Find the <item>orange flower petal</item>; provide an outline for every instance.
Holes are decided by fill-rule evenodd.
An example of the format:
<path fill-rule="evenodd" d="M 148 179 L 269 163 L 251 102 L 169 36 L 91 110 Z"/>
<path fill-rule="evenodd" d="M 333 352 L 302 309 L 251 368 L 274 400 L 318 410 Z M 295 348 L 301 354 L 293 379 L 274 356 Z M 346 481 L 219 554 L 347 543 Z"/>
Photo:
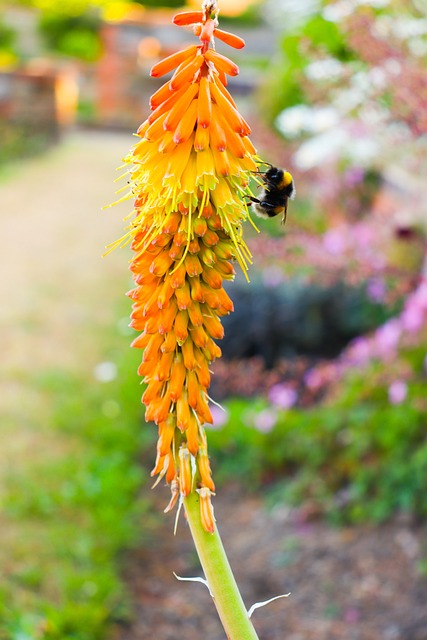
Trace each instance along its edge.
<path fill-rule="evenodd" d="M 187 273 L 190 278 L 198 275 L 204 270 L 197 255 L 189 255 L 189 253 L 186 257 L 184 262 Z"/>
<path fill-rule="evenodd" d="M 162 345 L 161 346 L 161 351 L 164 352 L 170 352 L 175 351 L 177 343 L 176 342 L 176 338 L 173 332 L 167 334 Z"/>
<path fill-rule="evenodd" d="M 154 376 L 154 380 L 163 381 L 168 380 L 170 376 L 170 372 L 173 359 L 173 353 L 169 352 L 164 352 L 161 356 L 156 368 Z"/>
<path fill-rule="evenodd" d="M 199 434 L 199 427 L 196 419 L 193 413 L 190 416 L 190 421 L 189 425 L 186 430 L 187 444 L 189 450 L 192 455 L 196 457 L 199 447 L 199 442 L 198 438 Z"/>
<path fill-rule="evenodd" d="M 212 49 L 208 49 L 204 54 L 205 59 L 212 63 L 216 69 L 222 72 L 231 76 L 235 76 L 239 74 L 239 68 L 235 63 L 225 56 Z"/>
<path fill-rule="evenodd" d="M 224 151 L 227 146 L 227 142 L 225 134 L 223 128 L 222 128 L 216 115 L 216 110 L 213 110 L 213 118 L 210 127 L 210 139 L 212 151 L 214 148 L 218 151 Z"/>
<path fill-rule="evenodd" d="M 186 383 L 188 394 L 188 403 L 191 408 L 196 409 L 201 390 L 197 377 L 194 371 L 188 371 L 186 378 Z"/>
<path fill-rule="evenodd" d="M 195 327 L 202 326 L 203 322 L 203 315 L 201 310 L 200 305 L 197 301 L 192 301 L 192 302 L 188 309 L 189 318 L 194 328 Z"/>
<path fill-rule="evenodd" d="M 223 280 L 221 274 L 217 271 L 215 267 L 207 267 L 203 269 L 201 276 L 205 283 L 210 287 L 214 289 L 220 289 L 222 286 L 222 282 Z"/>
<path fill-rule="evenodd" d="M 189 282 L 185 282 L 183 286 L 175 290 L 175 295 L 178 307 L 181 310 L 189 309 L 192 304 Z"/>
<path fill-rule="evenodd" d="M 155 77 L 160 77 L 178 66 L 184 61 L 191 57 L 192 58 L 196 54 L 198 49 L 200 49 L 200 45 L 192 45 L 184 49 L 176 52 L 167 57 L 156 64 L 152 68 L 150 72 L 150 76 Z"/>
<path fill-rule="evenodd" d="M 153 142 L 159 138 L 164 135 L 165 131 L 163 124 L 168 114 L 163 114 L 152 123 L 148 128 L 145 133 L 145 140 L 150 141 L 148 142 Z"/>
<path fill-rule="evenodd" d="M 234 48 L 239 49 L 243 48 L 245 45 L 245 41 L 240 37 L 226 31 L 216 28 L 214 31 L 214 36 L 225 43 Z"/>

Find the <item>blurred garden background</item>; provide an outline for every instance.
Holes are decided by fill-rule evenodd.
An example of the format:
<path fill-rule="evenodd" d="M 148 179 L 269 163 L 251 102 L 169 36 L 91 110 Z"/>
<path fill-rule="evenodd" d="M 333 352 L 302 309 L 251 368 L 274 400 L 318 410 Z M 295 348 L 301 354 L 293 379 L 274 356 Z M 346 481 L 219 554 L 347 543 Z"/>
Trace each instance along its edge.
<path fill-rule="evenodd" d="M 291 591 L 293 595 L 253 614 L 261 640 L 427 640 L 427 177 L 427 8 L 424 0 L 221 0 L 221 26 L 245 38 L 247 47 L 232 56 L 242 72 L 230 81 L 230 91 L 253 129 L 252 139 L 263 159 L 293 172 L 298 192 L 284 228 L 278 220 L 256 220 L 260 233 L 247 229 L 254 260 L 249 285 L 239 273 L 230 287 L 236 311 L 224 320 L 223 358 L 215 363 L 210 395 L 224 408 L 212 406 L 216 424 L 207 432 L 217 490 L 215 505 L 218 524 L 247 604 Z M 102 257 L 106 246 L 120 236 L 131 202 L 101 211 L 101 207 L 115 200 L 115 170 L 133 143 L 132 134 L 148 114 L 148 98 L 160 85 L 148 76 L 151 65 L 193 39 L 192 33 L 172 26 L 172 15 L 183 3 L 172 0 L 131 3 L 108 0 L 17 0 L 0 5 L 0 323 L 2 336 L 0 398 L 0 640 L 165 640 L 176 638 L 219 640 L 224 636 L 208 593 L 199 585 L 177 582 L 173 575 L 199 576 L 201 571 L 183 517 L 173 537 L 174 517 L 161 514 L 169 492 L 163 487 L 150 491 L 156 434 L 154 426 L 144 424 L 137 370 L 140 354 L 131 350 L 130 304 L 123 293 L 131 287 L 127 248 Z"/>

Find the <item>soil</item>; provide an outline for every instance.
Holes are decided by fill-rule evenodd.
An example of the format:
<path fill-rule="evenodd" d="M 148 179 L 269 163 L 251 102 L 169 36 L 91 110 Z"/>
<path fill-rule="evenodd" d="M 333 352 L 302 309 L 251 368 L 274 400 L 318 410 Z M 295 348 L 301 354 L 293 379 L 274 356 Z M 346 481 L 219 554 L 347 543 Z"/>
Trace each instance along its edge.
<path fill-rule="evenodd" d="M 24 376 L 30 368 L 93 366 L 99 357 L 88 325 L 99 328 L 117 321 L 113 311 L 118 297 L 128 287 L 127 256 L 117 250 L 106 260 L 100 260 L 104 245 L 119 236 L 128 208 L 100 214 L 99 207 L 115 198 L 111 185 L 115 167 L 132 143 L 132 136 L 87 132 L 72 134 L 62 146 L 41 159 L 25 163 L 0 185 L 2 208 L 0 222 L 2 280 L 0 294 L 5 302 L 0 309 L 0 330 L 9 337 L 2 349 L 0 372 L 3 378 L 0 407 L 5 417 L 1 460 L 18 467 L 25 455 L 34 455 L 34 433 L 25 427 L 25 417 L 31 416 L 37 401 L 28 387 L 22 393 Z M 254 612 L 253 621 L 262 640 L 427 640 L 426 532 L 413 523 L 395 521 L 381 527 L 332 528 L 304 512 L 294 512 L 281 505 L 267 512 L 261 496 L 245 495 L 241 489 L 220 486 L 215 502 L 218 525 L 247 606 L 291 591 L 291 595 Z M 119 640 L 171 640 L 179 637 L 188 640 L 224 640 L 224 635 L 207 589 L 202 584 L 178 582 L 172 572 L 182 576 L 202 575 L 183 515 L 176 536 L 172 535 L 174 514 L 141 523 L 141 546 L 124 562 L 124 575 L 133 605 L 132 623 L 117 627 L 114 636 Z M 156 501 L 168 502 L 167 492 L 159 487 L 154 493 Z M 153 513 L 161 513 L 163 504 L 153 507 Z"/>
<path fill-rule="evenodd" d="M 247 607 L 281 594 L 292 593 L 287 599 L 281 599 L 255 611 L 252 618 L 260 640 L 427 640 L 427 580 L 420 570 L 427 551 L 425 531 L 409 523 L 395 521 L 379 527 L 369 526 L 334 528 L 317 519 L 312 520 L 307 512 L 289 510 L 282 504 L 267 512 L 260 496 L 245 495 L 240 488 L 221 487 L 215 500 L 215 513 L 225 548 Z M 185 520 L 181 515 L 176 536 L 173 535 L 173 515 L 169 516 L 148 533 L 149 539 L 128 559 L 125 577 L 134 599 L 133 624 L 120 629 L 118 640 L 173 640 L 178 637 L 190 640 L 224 640 L 225 636 L 208 591 L 201 583 L 178 582 L 173 574 L 190 577 L 203 576 Z"/>

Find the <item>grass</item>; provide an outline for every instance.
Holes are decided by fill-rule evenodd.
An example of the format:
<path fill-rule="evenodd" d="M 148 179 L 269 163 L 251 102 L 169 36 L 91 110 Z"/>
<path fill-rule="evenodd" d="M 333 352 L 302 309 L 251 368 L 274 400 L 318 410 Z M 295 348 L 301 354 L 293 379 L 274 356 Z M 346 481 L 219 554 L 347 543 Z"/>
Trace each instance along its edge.
<path fill-rule="evenodd" d="M 140 387 L 135 371 L 138 354 L 128 348 L 129 338 L 116 331 L 113 336 L 98 336 L 98 342 L 109 344 L 102 355 L 117 367 L 117 376 L 109 382 L 100 382 L 87 371 L 79 373 L 48 369 L 19 380 L 20 387 L 36 400 L 33 414 L 24 411 L 26 424 L 21 423 L 14 444 L 20 464 L 3 467 L 0 562 L 3 569 L 0 581 L 0 640 L 93 640 L 106 637 L 110 622 L 128 617 L 127 598 L 120 576 L 119 554 L 125 549 L 144 542 L 141 523 L 142 515 L 146 521 L 147 502 L 137 495 L 147 473 L 138 459 L 145 438 L 155 437 L 151 429 L 144 431 L 139 403 Z M 6 424 L 3 437 L 15 437 Z"/>

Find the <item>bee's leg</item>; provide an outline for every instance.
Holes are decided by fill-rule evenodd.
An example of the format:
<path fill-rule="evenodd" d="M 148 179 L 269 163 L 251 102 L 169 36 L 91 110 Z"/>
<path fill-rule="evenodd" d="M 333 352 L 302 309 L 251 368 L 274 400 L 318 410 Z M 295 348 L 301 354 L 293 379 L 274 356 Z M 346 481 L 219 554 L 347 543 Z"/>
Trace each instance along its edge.
<path fill-rule="evenodd" d="M 243 196 L 251 201 L 255 203 L 260 203 L 260 200 L 254 197 L 246 195 L 247 196 Z"/>

